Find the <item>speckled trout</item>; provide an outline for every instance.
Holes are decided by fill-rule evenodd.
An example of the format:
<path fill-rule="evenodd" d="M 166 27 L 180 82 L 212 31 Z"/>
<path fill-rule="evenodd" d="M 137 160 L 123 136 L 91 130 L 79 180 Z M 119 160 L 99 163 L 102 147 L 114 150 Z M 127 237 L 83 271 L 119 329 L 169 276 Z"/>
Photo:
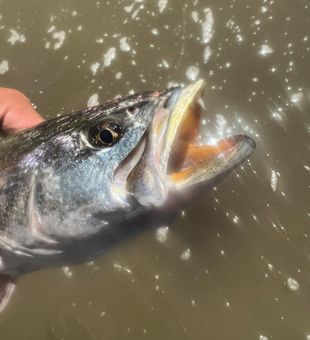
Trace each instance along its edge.
<path fill-rule="evenodd" d="M 0 311 L 5 308 L 14 290 L 17 278 L 25 273 L 49 267 L 68 265 L 90 260 L 101 254 L 124 238 L 144 230 L 146 225 L 138 219 L 152 211 L 160 212 L 172 198 L 180 198 L 216 182 L 250 156 L 255 148 L 254 140 L 244 135 L 231 136 L 220 140 L 214 145 L 202 145 L 197 142 L 202 112 L 200 102 L 205 83 L 201 80 L 186 87 L 179 87 L 160 92 L 147 92 L 112 101 L 106 104 L 48 120 L 36 127 L 17 134 L 0 137 Z"/>

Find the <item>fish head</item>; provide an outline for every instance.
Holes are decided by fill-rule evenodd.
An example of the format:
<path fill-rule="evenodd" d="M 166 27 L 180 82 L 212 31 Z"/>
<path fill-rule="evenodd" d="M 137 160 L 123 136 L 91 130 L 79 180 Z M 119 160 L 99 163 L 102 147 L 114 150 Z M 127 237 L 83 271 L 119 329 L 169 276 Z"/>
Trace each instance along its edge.
<path fill-rule="evenodd" d="M 139 94 L 116 100 L 104 105 L 46 121 L 36 128 L 26 131 L 18 138 L 18 147 L 12 149 L 11 159 L 17 160 L 20 177 L 25 177 L 25 181 L 13 179 L 20 186 L 20 190 L 12 190 L 7 200 L 9 206 L 18 206 L 19 217 L 8 213 L 15 226 L 19 230 L 19 222 L 28 216 L 28 224 L 31 236 L 29 243 L 59 245 L 63 246 L 76 240 L 81 240 L 105 230 L 112 230 L 116 222 L 130 219 L 130 213 L 148 210 L 154 207 L 163 207 L 170 197 L 174 194 L 180 195 L 214 183 L 250 156 L 256 147 L 252 138 L 243 135 L 229 136 L 212 145 L 204 145 L 199 142 L 198 137 L 202 111 L 200 102 L 205 85 L 204 81 L 200 80 L 186 87 L 179 87 L 160 92 L 156 91 Z"/>
<path fill-rule="evenodd" d="M 28 217 L 28 224 L 35 237 L 30 241 L 36 243 L 44 240 L 53 239 L 59 241 L 65 239 L 70 241 L 87 237 L 111 225 L 111 221 L 122 217 L 131 205 L 127 189 L 127 179 L 130 173 L 139 162 L 145 149 L 148 131 L 156 110 L 164 100 L 161 92 L 154 91 L 135 95 L 113 101 L 106 104 L 46 121 L 36 128 L 25 131 L 19 138 L 18 156 L 22 155 L 18 162 L 18 167 L 22 177 L 25 173 L 29 174 L 23 184 L 29 188 L 26 200 L 23 187 L 16 195 L 15 199 L 28 202 L 25 213 Z"/>

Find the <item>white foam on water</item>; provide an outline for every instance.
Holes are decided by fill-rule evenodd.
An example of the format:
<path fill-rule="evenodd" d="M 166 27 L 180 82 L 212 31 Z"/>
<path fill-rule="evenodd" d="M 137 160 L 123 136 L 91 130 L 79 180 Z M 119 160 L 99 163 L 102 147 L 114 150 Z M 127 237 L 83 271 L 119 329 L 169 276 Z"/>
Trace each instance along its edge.
<path fill-rule="evenodd" d="M 264 6 L 262 6 L 260 10 L 262 14 L 263 13 L 266 13 L 268 10 L 268 8 Z"/>
<path fill-rule="evenodd" d="M 200 69 L 197 66 L 193 65 L 191 66 L 189 66 L 186 72 L 186 78 L 187 76 L 188 80 L 193 81 L 197 80 L 198 77 L 200 73 Z"/>
<path fill-rule="evenodd" d="M 122 73 L 121 72 L 117 72 L 115 76 L 116 79 L 118 80 L 122 78 Z"/>
<path fill-rule="evenodd" d="M 90 96 L 88 100 L 87 105 L 88 108 L 96 106 L 100 105 L 99 104 L 99 97 L 98 93 L 94 93 L 94 94 Z"/>
<path fill-rule="evenodd" d="M 199 15 L 197 11 L 193 11 L 191 14 L 192 20 L 197 23 L 199 20 Z"/>
<path fill-rule="evenodd" d="M 152 34 L 154 35 L 158 35 L 159 33 L 158 29 L 157 28 L 153 28 L 151 31 Z"/>
<path fill-rule="evenodd" d="M 73 275 L 72 270 L 71 272 L 70 267 L 66 266 L 62 267 L 62 269 L 64 274 L 67 278 L 71 278 Z"/>
<path fill-rule="evenodd" d="M 234 224 L 238 224 L 240 220 L 241 219 L 237 216 L 234 216 L 233 218 L 233 222 Z"/>
<path fill-rule="evenodd" d="M 132 10 L 136 2 L 131 3 L 133 4 L 124 7 L 124 10 L 128 13 L 130 13 Z"/>
<path fill-rule="evenodd" d="M 265 335 L 260 335 L 259 338 L 259 340 L 269 340 L 268 337 L 264 336 Z"/>
<path fill-rule="evenodd" d="M 116 57 L 116 48 L 114 47 L 112 47 L 108 49 L 108 51 L 104 54 L 103 59 L 103 68 L 109 67 L 112 63 L 113 61 Z"/>
<path fill-rule="evenodd" d="M 161 13 L 165 10 L 166 6 L 167 8 L 168 0 L 158 0 L 158 4 L 159 12 Z"/>
<path fill-rule="evenodd" d="M 14 29 L 10 29 L 10 35 L 8 39 L 7 40 L 11 45 L 15 45 L 17 43 L 24 43 L 26 40 L 26 38 L 24 34 L 19 33 L 15 30 Z"/>
<path fill-rule="evenodd" d="M 132 274 L 132 270 L 128 267 L 120 265 L 119 263 L 115 263 L 113 266 L 115 269 L 121 272 L 127 273 L 128 274 Z"/>
<path fill-rule="evenodd" d="M 187 249 L 181 254 L 180 259 L 183 261 L 188 261 L 190 259 L 191 255 L 191 251 L 189 248 Z"/>
<path fill-rule="evenodd" d="M 277 172 L 273 169 L 272 168 L 271 175 L 271 187 L 274 193 L 276 191 L 277 187 L 278 180 L 278 176 Z"/>
<path fill-rule="evenodd" d="M 202 42 L 205 44 L 209 43 L 213 37 L 214 18 L 211 9 L 207 8 L 204 11 L 205 14 L 205 18 L 203 22 L 202 23 Z"/>
<path fill-rule="evenodd" d="M 163 243 L 167 241 L 169 232 L 169 227 L 167 226 L 163 226 L 165 227 L 161 227 L 156 230 L 156 238 L 158 242 Z"/>
<path fill-rule="evenodd" d="M 207 63 L 209 60 L 212 54 L 212 52 L 210 46 L 206 46 L 205 51 L 204 49 L 203 59 L 204 63 Z"/>
<path fill-rule="evenodd" d="M 158 64 L 159 67 L 168 69 L 170 66 L 170 65 L 166 59 L 164 59 L 161 61 L 162 62 Z"/>
<path fill-rule="evenodd" d="M 290 290 L 292 291 L 296 291 L 298 290 L 300 286 L 297 280 L 296 280 L 292 278 L 288 278 L 287 280 L 287 284 Z"/>
<path fill-rule="evenodd" d="M 96 63 L 91 64 L 90 69 L 94 77 L 96 75 L 99 70 L 100 66 L 100 63 L 98 62 L 94 62 Z"/>
<path fill-rule="evenodd" d="M 130 46 L 127 41 L 128 38 L 126 37 L 122 37 L 120 40 L 120 50 L 126 52 L 130 51 L 131 47 L 130 49 Z"/>
<path fill-rule="evenodd" d="M 3 60 L 2 62 L 1 60 L 0 67 L 0 75 L 2 75 L 8 72 L 9 70 L 9 64 L 8 60 Z"/>
<path fill-rule="evenodd" d="M 263 57 L 266 57 L 270 55 L 274 52 L 272 48 L 268 45 L 266 44 L 264 44 L 260 46 L 258 53 L 260 55 Z"/>
<path fill-rule="evenodd" d="M 47 31 L 47 33 L 51 33 L 56 29 L 55 25 L 52 25 L 52 27 L 51 25 Z"/>
<path fill-rule="evenodd" d="M 66 34 L 65 31 L 61 30 L 63 31 L 57 31 L 53 32 L 52 37 L 56 42 L 54 44 L 54 50 L 58 50 L 63 44 L 66 38 Z"/>
<path fill-rule="evenodd" d="M 297 104 L 300 103 L 300 102 L 303 98 L 303 94 L 302 92 L 299 92 L 292 94 L 290 100 L 293 104 Z"/>

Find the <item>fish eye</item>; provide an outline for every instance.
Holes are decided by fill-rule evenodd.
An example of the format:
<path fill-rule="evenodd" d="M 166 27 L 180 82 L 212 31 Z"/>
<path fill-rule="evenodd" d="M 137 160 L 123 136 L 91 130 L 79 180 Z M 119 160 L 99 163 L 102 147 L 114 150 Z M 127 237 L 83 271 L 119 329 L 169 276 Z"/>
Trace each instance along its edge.
<path fill-rule="evenodd" d="M 122 135 L 122 130 L 119 124 L 118 124 L 114 122 L 104 122 L 93 128 L 90 132 L 90 140 L 91 144 L 95 147 L 109 147 L 113 145 L 119 140 Z"/>
<path fill-rule="evenodd" d="M 136 108 L 133 106 L 131 106 L 127 108 L 127 112 L 131 114 L 133 114 L 134 113 Z"/>

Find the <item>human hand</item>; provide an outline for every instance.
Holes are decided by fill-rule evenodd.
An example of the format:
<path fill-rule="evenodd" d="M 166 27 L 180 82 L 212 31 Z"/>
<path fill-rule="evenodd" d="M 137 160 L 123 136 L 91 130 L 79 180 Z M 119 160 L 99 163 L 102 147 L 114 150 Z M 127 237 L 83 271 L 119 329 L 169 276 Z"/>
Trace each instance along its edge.
<path fill-rule="evenodd" d="M 0 87 L 0 126 L 2 131 L 10 131 L 15 133 L 35 126 L 44 121 L 43 117 L 38 114 L 33 107 L 30 101 L 25 95 L 18 91 L 13 89 Z"/>

